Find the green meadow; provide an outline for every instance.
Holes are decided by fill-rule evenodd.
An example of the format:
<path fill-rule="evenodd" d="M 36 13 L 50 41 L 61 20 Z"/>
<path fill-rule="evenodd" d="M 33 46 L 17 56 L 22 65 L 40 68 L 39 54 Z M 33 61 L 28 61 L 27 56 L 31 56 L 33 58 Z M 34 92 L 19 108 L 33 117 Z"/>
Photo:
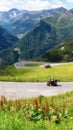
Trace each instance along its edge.
<path fill-rule="evenodd" d="M 28 63 L 24 65 L 27 67 L 39 67 L 43 64 L 33 63 Z"/>
<path fill-rule="evenodd" d="M 13 100 L 7 101 L 4 96 L 1 97 L 0 102 L 0 130 L 73 130 L 73 92 L 68 92 L 68 93 L 61 95 L 50 97 L 46 97 L 40 96 L 36 98 L 30 99 L 24 99 L 12 101 Z"/>
<path fill-rule="evenodd" d="M 39 68 L 40 67 L 33 68 L 17 69 L 13 66 L 10 66 L 4 69 L 0 70 L 0 80 L 3 81 L 15 81 L 20 82 L 18 81 L 25 82 L 36 82 L 34 81 L 42 82 L 46 82 L 48 79 L 53 77 L 61 81 L 65 81 L 70 82 L 68 81 L 73 81 L 73 64 L 63 64 L 65 65 L 54 66 L 50 68 L 41 68 L 43 67 Z"/>

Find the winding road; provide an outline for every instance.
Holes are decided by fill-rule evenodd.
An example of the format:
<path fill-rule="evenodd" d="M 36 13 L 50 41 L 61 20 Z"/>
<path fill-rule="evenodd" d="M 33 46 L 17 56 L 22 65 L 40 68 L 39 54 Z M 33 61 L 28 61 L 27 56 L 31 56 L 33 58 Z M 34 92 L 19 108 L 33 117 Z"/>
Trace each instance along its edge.
<path fill-rule="evenodd" d="M 61 63 L 55 63 L 43 62 L 31 61 L 20 61 L 14 64 L 16 68 L 35 68 L 33 67 L 29 67 L 25 65 L 28 64 L 42 64 L 42 65 L 38 67 L 43 67 L 47 64 L 49 64 L 51 66 L 56 66 L 66 64 L 72 64 L 73 62 Z"/>
<path fill-rule="evenodd" d="M 3 95 L 8 99 L 14 99 L 29 98 L 36 97 L 40 95 L 47 96 L 57 95 L 60 94 L 65 93 L 69 91 L 73 90 L 73 82 L 61 82 L 57 83 L 60 85 L 56 87 L 50 87 L 45 84 L 47 83 L 43 83 L 33 82 L 35 83 L 28 82 L 24 83 L 26 82 L 0 82 L 0 96 Z"/>

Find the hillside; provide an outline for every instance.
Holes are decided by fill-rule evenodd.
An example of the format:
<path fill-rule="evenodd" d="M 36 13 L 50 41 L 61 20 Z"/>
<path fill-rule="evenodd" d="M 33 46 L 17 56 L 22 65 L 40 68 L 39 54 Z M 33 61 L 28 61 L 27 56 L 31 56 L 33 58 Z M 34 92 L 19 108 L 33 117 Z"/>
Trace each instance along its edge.
<path fill-rule="evenodd" d="M 63 41 L 68 40 L 73 38 L 73 13 L 69 12 L 71 11 L 66 11 L 66 12 L 58 14 L 55 15 L 47 18 L 40 21 L 35 28 L 20 40 L 15 47 L 15 48 L 19 48 L 19 49 L 21 53 L 20 58 L 22 59 L 26 59 L 26 60 L 34 58 L 41 55 L 42 54 L 43 54 L 48 50 L 53 48 L 57 45 Z"/>
<path fill-rule="evenodd" d="M 5 66 L 9 65 L 16 62 L 18 60 L 18 56 L 19 56 L 16 51 L 15 52 L 12 48 L 18 40 L 18 38 L 12 35 L 11 35 L 4 29 L 0 26 L 0 68 L 4 67 Z"/>
<path fill-rule="evenodd" d="M 18 48 L 19 48 L 19 49 L 21 53 L 20 57 L 23 59 L 23 58 L 26 59 L 30 59 L 44 53 L 46 50 L 51 48 L 51 45 L 53 48 L 56 43 L 55 40 L 56 42 L 56 34 L 55 29 L 51 27 L 51 26 L 46 23 L 42 21 L 40 21 L 40 22 L 34 30 L 30 32 L 17 43 L 15 47 Z"/>
<path fill-rule="evenodd" d="M 7 49 L 0 51 L 0 69 L 12 64 L 13 64 L 18 61 L 19 56 L 17 52 L 10 48 L 8 49 Z"/>
<path fill-rule="evenodd" d="M 4 29 L 0 26 L 0 51 L 4 49 L 6 49 L 13 46 L 18 40 L 18 38 L 12 35 L 11 35 Z"/>
<path fill-rule="evenodd" d="M 65 42 L 63 42 L 57 46 L 53 49 L 51 49 L 51 50 L 46 52 L 46 53 L 36 59 L 42 61 L 56 62 L 69 62 L 73 61 L 73 39 Z"/>

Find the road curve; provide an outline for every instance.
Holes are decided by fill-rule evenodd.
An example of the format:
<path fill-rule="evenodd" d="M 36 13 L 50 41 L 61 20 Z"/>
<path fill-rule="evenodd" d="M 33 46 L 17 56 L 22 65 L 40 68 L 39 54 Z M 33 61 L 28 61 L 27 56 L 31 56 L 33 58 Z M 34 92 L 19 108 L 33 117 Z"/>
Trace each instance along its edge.
<path fill-rule="evenodd" d="M 73 62 L 61 63 L 54 63 L 44 62 L 32 61 L 27 61 L 23 60 L 25 61 L 20 61 L 14 64 L 16 68 L 35 68 L 33 67 L 27 67 L 26 64 L 42 64 L 42 65 L 38 67 L 43 67 L 47 64 L 49 64 L 51 66 L 56 66 L 66 64 L 73 64 Z"/>
<path fill-rule="evenodd" d="M 3 95 L 8 99 L 14 99 L 29 98 L 36 97 L 40 95 L 47 96 L 51 96 L 60 94 L 65 93 L 69 91 L 73 90 L 73 82 L 63 82 L 57 83 L 60 85 L 56 87 L 50 87 L 45 84 L 47 83 L 37 83 L 39 82 L 35 83 L 37 82 L 33 83 L 27 82 L 26 83 L 22 82 L 0 82 L 0 96 Z"/>

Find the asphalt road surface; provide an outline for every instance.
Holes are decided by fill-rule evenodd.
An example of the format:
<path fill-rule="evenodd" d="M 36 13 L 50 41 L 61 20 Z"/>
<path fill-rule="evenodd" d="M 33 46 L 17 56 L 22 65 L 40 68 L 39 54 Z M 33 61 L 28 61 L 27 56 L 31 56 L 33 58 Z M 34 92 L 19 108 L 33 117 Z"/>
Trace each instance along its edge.
<path fill-rule="evenodd" d="M 14 99 L 29 98 L 36 97 L 40 95 L 46 96 L 59 95 L 57 94 L 67 93 L 65 92 L 73 90 L 73 82 L 59 82 L 58 85 L 60 86 L 52 87 L 54 86 L 50 87 L 46 85 L 48 84 L 44 83 L 35 83 L 37 82 L 32 83 L 28 82 L 29 83 L 25 82 L 27 83 L 21 82 L 23 83 L 19 82 L 0 82 L 0 96 L 3 95 L 8 99 Z"/>

